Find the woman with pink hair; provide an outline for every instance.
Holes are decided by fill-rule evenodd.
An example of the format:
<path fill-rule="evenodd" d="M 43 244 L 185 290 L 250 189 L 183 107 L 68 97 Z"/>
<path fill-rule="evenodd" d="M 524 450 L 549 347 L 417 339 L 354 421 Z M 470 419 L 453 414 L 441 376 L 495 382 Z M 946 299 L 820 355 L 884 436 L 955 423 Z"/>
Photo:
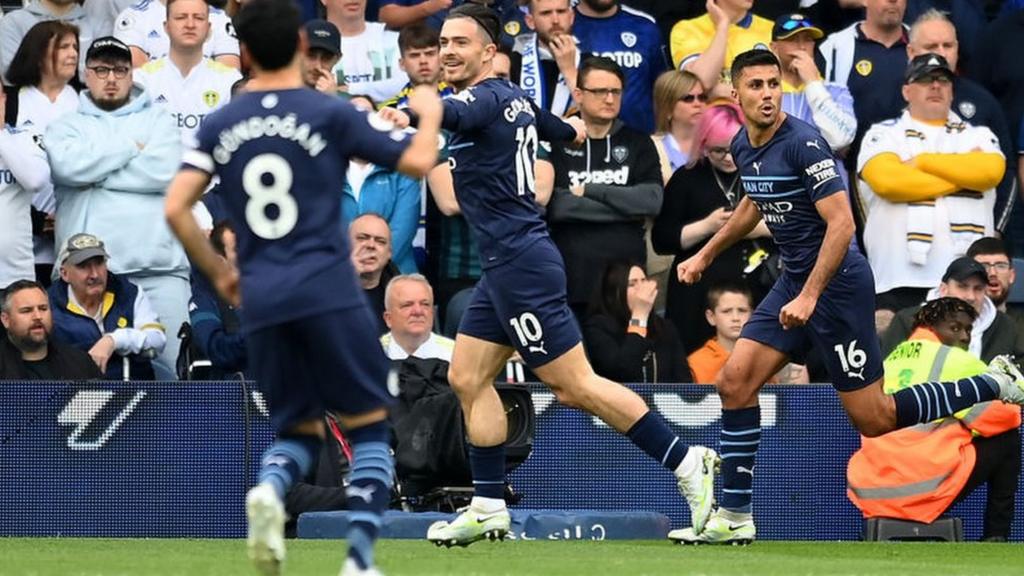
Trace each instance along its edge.
<path fill-rule="evenodd" d="M 696 130 L 688 164 L 675 172 L 665 188 L 663 204 L 652 230 L 653 248 L 660 254 L 672 254 L 675 258 L 671 268 L 697 252 L 711 236 L 721 228 L 744 194 L 740 180 L 740 174 L 730 152 L 730 143 L 742 125 L 743 114 L 737 105 L 721 101 L 705 109 Z M 747 276 L 764 273 L 763 265 L 750 267 L 762 253 L 771 254 L 774 249 L 766 226 L 761 222 L 747 239 L 738 243 L 718 257 L 704 273 L 700 282 L 689 286 L 676 282 L 669 282 L 666 313 L 682 336 L 688 352 L 699 348 L 713 333 L 704 316 L 707 286 L 719 280 L 756 280 Z M 749 281 L 757 301 L 764 295 L 759 282 Z"/>

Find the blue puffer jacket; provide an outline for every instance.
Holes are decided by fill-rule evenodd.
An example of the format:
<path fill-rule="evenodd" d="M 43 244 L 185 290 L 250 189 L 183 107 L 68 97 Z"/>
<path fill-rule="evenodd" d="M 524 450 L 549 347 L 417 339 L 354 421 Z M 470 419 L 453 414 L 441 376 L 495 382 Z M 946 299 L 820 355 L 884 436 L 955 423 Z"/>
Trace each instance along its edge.
<path fill-rule="evenodd" d="M 69 301 L 68 294 L 69 285 L 63 280 L 57 279 L 48 290 L 52 313 L 54 329 L 53 336 L 56 341 L 88 352 L 102 336 L 95 321 L 79 307 Z M 135 321 L 135 302 L 140 288 L 135 285 L 109 272 L 103 305 L 104 315 L 104 333 L 110 333 L 119 328 L 132 327 Z M 155 375 L 150 358 L 137 354 L 128 356 L 130 363 L 130 375 L 133 380 L 155 380 Z M 108 362 L 105 379 L 120 380 L 123 375 L 123 365 L 120 357 L 115 354 Z"/>

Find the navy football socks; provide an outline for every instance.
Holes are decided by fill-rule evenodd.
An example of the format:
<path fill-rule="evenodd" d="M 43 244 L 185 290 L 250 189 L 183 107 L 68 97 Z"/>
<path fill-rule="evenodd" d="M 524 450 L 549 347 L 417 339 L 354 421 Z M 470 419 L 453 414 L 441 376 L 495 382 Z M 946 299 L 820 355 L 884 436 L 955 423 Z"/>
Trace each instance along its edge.
<path fill-rule="evenodd" d="M 720 446 L 722 485 L 721 507 L 732 512 L 751 513 L 752 485 L 756 455 L 761 437 L 760 416 L 760 406 L 738 409 L 722 409 Z"/>
<path fill-rule="evenodd" d="M 643 416 L 627 431 L 626 436 L 638 447 L 670 471 L 675 471 L 687 453 L 688 448 L 671 429 L 668 424 L 660 414 L 651 409 Z"/>

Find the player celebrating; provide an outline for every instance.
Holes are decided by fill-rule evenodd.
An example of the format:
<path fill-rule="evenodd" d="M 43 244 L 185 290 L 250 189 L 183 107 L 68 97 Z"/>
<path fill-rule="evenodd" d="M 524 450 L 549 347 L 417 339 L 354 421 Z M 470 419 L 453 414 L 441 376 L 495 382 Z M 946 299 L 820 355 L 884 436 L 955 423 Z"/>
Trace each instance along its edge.
<path fill-rule="evenodd" d="M 219 175 L 225 204 L 237 231 L 243 320 L 252 372 L 266 394 L 277 439 L 263 457 L 258 483 L 247 495 L 249 555 L 263 574 L 278 574 L 284 557 L 282 500 L 292 484 L 306 475 L 318 454 L 323 431 L 321 417 L 326 409 L 337 415 L 353 447 L 354 457 L 347 495 L 352 517 L 348 535 L 349 549 L 342 575 L 376 574 L 372 554 L 383 511 L 389 502 L 393 468 L 386 420 L 388 363 L 376 338 L 377 325 L 358 286 L 342 232 L 338 191 L 352 155 L 421 178 L 435 163 L 441 111 L 435 90 L 425 87 L 414 92 L 408 105 L 420 115 L 420 131 L 409 141 L 386 122 L 357 111 L 347 103 L 304 87 L 299 61 L 308 41 L 300 33 L 300 15 L 292 0 L 255 0 L 246 4 L 235 21 L 242 51 L 254 71 L 245 94 L 208 118 L 199 131 L 197 147 L 184 155 L 183 166 L 169 188 L 166 209 L 168 221 L 192 258 L 230 302 L 238 303 L 239 276 L 216 255 L 189 211 L 214 174 Z"/>
<path fill-rule="evenodd" d="M 534 164 L 538 139 L 582 142 L 586 134 L 579 119 L 568 123 L 538 108 L 519 87 L 493 76 L 491 67 L 501 26 L 492 12 L 469 2 L 449 12 L 441 32 L 441 61 L 446 81 L 460 92 L 444 100 L 443 128 L 453 132 L 450 144 L 456 198 L 478 242 L 484 272 L 460 324 L 448 378 L 460 399 L 470 443 L 469 454 L 475 492 L 469 509 L 450 522 L 437 522 L 428 530 L 428 539 L 440 545 L 466 545 L 486 537 L 503 538 L 511 524 L 504 500 L 506 417 L 493 382 L 515 350 L 563 403 L 595 414 L 673 472 L 690 505 L 694 525 L 700 528 L 711 511 L 713 471 L 718 456 L 710 449 L 695 446 L 687 449 L 660 415 L 650 410 L 641 398 L 627 388 L 597 376 L 584 355 L 579 329 L 567 303 L 564 265 L 534 202 Z M 642 333 L 646 327 L 639 323 L 633 329 Z"/>
<path fill-rule="evenodd" d="M 771 231 L 785 265 L 784 273 L 752 315 L 716 383 L 723 405 L 721 439 L 723 497 L 705 527 L 672 531 L 669 538 L 686 543 L 747 543 L 756 537 L 751 508 L 754 459 L 760 439 L 760 416 L 757 393 L 768 378 L 812 343 L 819 348 L 844 407 L 857 429 L 869 437 L 948 415 L 976 403 L 995 399 L 1024 404 L 1024 378 L 1006 357 L 994 359 L 987 374 L 954 382 L 931 382 L 907 388 L 890 395 L 884 394 L 882 359 L 873 323 L 875 283 L 866 260 L 852 244 L 854 225 L 844 185 L 828 145 L 813 127 L 780 111 L 781 75 L 778 59 L 768 50 L 751 50 L 736 57 L 731 70 L 733 87 L 748 123 L 733 139 L 732 148 L 746 194 L 726 224 L 696 255 L 678 265 L 679 281 L 694 283 L 717 254 L 748 234 L 763 216 Z"/>

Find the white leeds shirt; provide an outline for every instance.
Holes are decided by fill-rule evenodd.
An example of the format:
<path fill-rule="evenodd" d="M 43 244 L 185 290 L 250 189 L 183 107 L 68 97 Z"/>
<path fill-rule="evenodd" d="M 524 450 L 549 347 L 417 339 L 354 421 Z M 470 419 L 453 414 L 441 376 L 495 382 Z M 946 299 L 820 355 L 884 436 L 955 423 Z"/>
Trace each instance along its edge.
<path fill-rule="evenodd" d="M 348 85 L 348 93 L 354 95 L 367 95 L 379 102 L 389 99 L 400 91 L 408 81 L 408 75 L 397 65 L 400 57 L 397 32 L 386 30 L 383 23 L 367 21 L 365 30 L 356 36 L 342 37 L 341 47 L 342 57 L 334 69 L 337 80 Z"/>
<path fill-rule="evenodd" d="M 49 166 L 37 132 L 9 127 L 0 129 L 0 248 L 0 287 L 5 287 L 19 279 L 35 279 L 35 274 L 31 217 L 30 210 L 32 198 L 36 190 L 48 184 L 50 180 Z"/>
<path fill-rule="evenodd" d="M 950 216 L 946 198 L 936 198 L 933 213 L 934 233 L 927 262 L 923 265 L 912 264 L 908 252 L 908 204 L 904 202 L 891 202 L 876 195 L 868 183 L 861 179 L 858 188 L 866 213 L 864 236 L 865 248 L 875 277 L 877 294 L 899 287 L 933 288 L 938 285 L 950 261 L 963 254 L 955 254 L 950 226 Z M 904 111 L 900 117 L 873 125 L 864 136 L 857 162 L 858 175 L 870 159 L 881 154 L 894 153 L 904 162 L 924 153 L 966 153 L 974 150 L 1002 154 L 996 137 L 987 127 L 970 125 L 951 111 L 945 125 L 936 126 L 910 118 L 909 112 Z M 986 217 L 984 223 L 987 237 L 993 234 L 993 211 L 995 200 L 995 190 L 984 191 L 983 199 Z"/>
<path fill-rule="evenodd" d="M 158 0 L 142 0 L 119 13 L 114 28 L 114 36 L 129 46 L 135 46 L 143 50 L 151 60 L 166 56 L 169 51 L 169 40 L 164 25 L 166 18 L 166 6 Z M 229 17 L 224 11 L 211 6 L 209 16 L 212 33 L 210 38 L 204 44 L 204 55 L 211 58 L 222 55 L 240 55 L 239 46 Z"/>
<path fill-rule="evenodd" d="M 231 87 L 241 76 L 237 70 L 205 57 L 184 78 L 181 72 L 168 57 L 161 57 L 148 63 L 134 72 L 134 81 L 145 87 L 154 103 L 166 108 L 172 116 L 181 133 L 183 143 L 189 144 L 206 116 L 227 104 L 230 99 Z"/>

